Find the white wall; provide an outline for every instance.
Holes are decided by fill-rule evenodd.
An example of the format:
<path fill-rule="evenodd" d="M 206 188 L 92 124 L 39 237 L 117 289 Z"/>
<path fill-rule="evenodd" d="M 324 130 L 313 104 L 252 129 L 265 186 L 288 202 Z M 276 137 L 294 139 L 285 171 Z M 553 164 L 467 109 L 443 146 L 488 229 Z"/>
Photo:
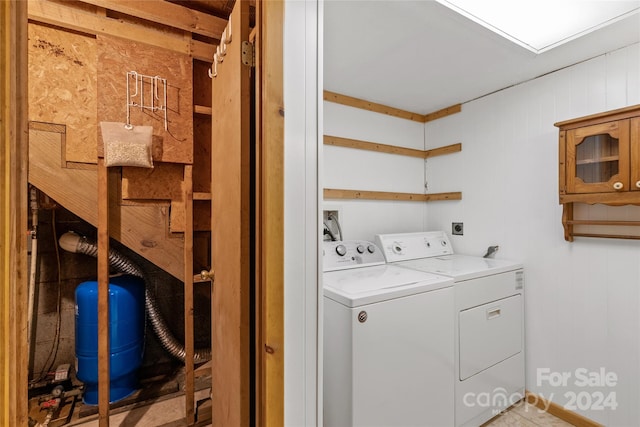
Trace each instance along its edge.
<path fill-rule="evenodd" d="M 427 175 L 433 191 L 462 190 L 463 200 L 456 202 L 437 202 L 428 204 L 427 229 L 450 229 L 452 221 L 464 221 L 464 236 L 453 236 L 452 243 L 456 252 L 481 255 L 488 245 L 500 244 L 499 257 L 523 260 L 526 272 L 526 342 L 527 388 L 563 406 L 569 402 L 565 393 L 582 393 L 583 403 L 597 391 L 614 392 L 619 405 L 616 410 L 578 410 L 582 415 L 608 426 L 640 426 L 640 242 L 611 239 L 578 238 L 572 243 L 564 241 L 558 197 L 558 131 L 552 123 L 640 103 L 640 44 L 631 46 L 463 105 L 461 113 L 426 124 L 426 147 L 431 148 L 456 140 L 463 144 L 461 153 L 430 159 L 427 165 Z M 618 376 L 616 387 L 592 388 L 575 386 L 577 367 L 596 372 L 601 368 Z M 579 214 L 594 218 L 619 216 L 637 220 L 640 207 L 581 207 Z M 537 383 L 538 368 L 548 368 L 552 372 L 567 372 L 571 374 L 566 387 L 551 387 L 547 381 Z"/>
<path fill-rule="evenodd" d="M 284 379 L 285 385 L 285 425 L 295 427 L 322 425 L 322 411 L 318 409 L 321 402 L 322 391 L 321 387 L 322 363 L 317 356 L 321 349 L 321 325 L 317 320 L 321 309 L 318 305 L 319 297 L 319 205 L 318 178 L 321 147 L 318 143 L 318 133 L 321 126 L 320 89 L 322 85 L 318 69 L 322 69 L 321 56 L 321 39 L 318 35 L 318 28 L 322 26 L 322 17 L 316 0 L 287 0 L 285 4 L 284 45 L 285 163 L 284 249 L 285 253 L 284 289 L 285 365 Z"/>
<path fill-rule="evenodd" d="M 324 146 L 322 186 L 326 188 L 415 193 L 424 193 L 424 160 L 418 158 L 332 146 Z M 324 106 L 324 134 L 346 138 L 423 150 L 424 146 L 424 124 L 325 101 Z M 323 205 L 325 209 L 338 209 L 340 213 L 340 220 L 345 240 L 360 239 L 373 241 L 375 234 L 397 231 L 413 231 L 422 229 L 426 217 L 425 204 L 418 202 L 377 201 L 365 200 L 325 200 Z"/>

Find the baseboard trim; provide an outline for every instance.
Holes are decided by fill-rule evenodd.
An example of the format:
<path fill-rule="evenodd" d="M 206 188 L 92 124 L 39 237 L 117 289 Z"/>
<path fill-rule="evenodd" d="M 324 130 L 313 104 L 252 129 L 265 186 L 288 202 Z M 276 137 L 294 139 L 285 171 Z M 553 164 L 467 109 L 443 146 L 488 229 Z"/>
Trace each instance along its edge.
<path fill-rule="evenodd" d="M 561 406 L 525 389 L 525 396 L 526 402 L 559 418 L 577 427 L 604 427 L 604 426 L 583 416 L 568 410 Z"/>

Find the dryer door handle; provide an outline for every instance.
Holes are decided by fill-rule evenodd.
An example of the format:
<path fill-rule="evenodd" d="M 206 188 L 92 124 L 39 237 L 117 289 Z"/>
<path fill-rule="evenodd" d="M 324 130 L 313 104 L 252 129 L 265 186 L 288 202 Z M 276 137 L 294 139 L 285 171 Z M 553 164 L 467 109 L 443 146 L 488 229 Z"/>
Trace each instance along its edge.
<path fill-rule="evenodd" d="M 499 317 L 501 314 L 501 308 L 499 307 L 494 307 L 487 310 L 487 319 L 490 320 Z"/>

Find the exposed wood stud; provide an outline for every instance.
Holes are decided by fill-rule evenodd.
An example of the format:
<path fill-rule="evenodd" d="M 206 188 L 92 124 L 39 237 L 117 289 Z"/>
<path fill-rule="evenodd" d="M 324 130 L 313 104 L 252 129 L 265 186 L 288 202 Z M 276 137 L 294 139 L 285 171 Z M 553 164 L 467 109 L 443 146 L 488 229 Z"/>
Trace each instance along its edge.
<path fill-rule="evenodd" d="M 98 165 L 98 241 L 98 359 L 98 391 L 99 427 L 109 427 L 110 377 L 109 307 L 109 262 L 108 258 L 109 246 L 109 196 L 108 173 L 103 158 L 98 158 Z"/>
<path fill-rule="evenodd" d="M 186 421 L 187 425 L 192 425 L 195 421 L 195 405 L 194 394 L 195 390 L 194 375 L 194 316 L 193 274 L 193 203 L 192 180 L 192 165 L 184 165 L 183 189 L 184 213 L 185 220 L 184 243 L 184 307 L 185 365 L 185 405 Z"/>
<path fill-rule="evenodd" d="M 226 20 L 201 12 L 196 11 L 170 2 L 159 0 L 131 1 L 129 0 L 82 0 L 82 2 L 99 6 L 103 8 L 112 10 L 190 32 L 219 40 L 226 24 Z"/>

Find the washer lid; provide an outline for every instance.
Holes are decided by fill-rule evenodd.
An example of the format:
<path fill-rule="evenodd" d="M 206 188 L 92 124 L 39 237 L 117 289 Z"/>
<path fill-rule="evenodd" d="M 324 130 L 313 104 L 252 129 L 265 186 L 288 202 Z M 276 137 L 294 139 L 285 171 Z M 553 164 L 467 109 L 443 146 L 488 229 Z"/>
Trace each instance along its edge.
<path fill-rule="evenodd" d="M 324 296 L 329 298 L 349 307 L 356 307 L 366 304 L 383 301 L 452 286 L 453 280 L 443 276 L 399 267 L 391 265 L 381 265 L 377 266 L 329 272 L 325 272 L 323 276 Z"/>
<path fill-rule="evenodd" d="M 455 282 L 511 271 L 522 268 L 522 264 L 507 260 L 477 257 L 471 256 L 454 254 L 399 262 L 392 264 L 395 265 L 405 267 L 425 272 L 429 272 L 443 275 L 454 278 Z"/>

